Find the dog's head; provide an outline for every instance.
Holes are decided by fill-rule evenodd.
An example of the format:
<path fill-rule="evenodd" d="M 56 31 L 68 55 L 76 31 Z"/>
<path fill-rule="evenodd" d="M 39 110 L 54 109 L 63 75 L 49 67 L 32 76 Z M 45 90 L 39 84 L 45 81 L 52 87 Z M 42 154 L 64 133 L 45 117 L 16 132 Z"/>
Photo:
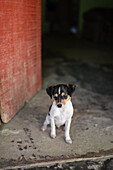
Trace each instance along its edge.
<path fill-rule="evenodd" d="M 55 100 L 56 101 L 57 107 L 61 108 L 63 104 L 64 106 L 66 103 L 72 95 L 72 94 L 75 90 L 75 87 L 77 86 L 70 84 L 66 84 L 68 85 L 62 84 L 58 84 L 60 85 L 52 86 L 48 87 L 46 90 L 47 94 L 52 98 L 52 95 Z"/>

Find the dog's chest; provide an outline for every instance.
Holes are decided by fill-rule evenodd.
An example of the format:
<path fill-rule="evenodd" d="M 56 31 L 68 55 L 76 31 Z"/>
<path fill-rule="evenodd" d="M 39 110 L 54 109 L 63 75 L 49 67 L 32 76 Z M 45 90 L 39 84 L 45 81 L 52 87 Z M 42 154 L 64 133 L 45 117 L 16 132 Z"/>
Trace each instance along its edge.
<path fill-rule="evenodd" d="M 59 109 L 56 107 L 55 106 L 56 110 L 55 108 L 53 115 L 54 113 L 54 117 L 55 123 L 56 125 L 60 126 L 64 124 L 65 124 L 66 120 L 68 120 L 71 116 L 72 118 L 72 104 L 68 103 L 68 105 L 66 105 L 66 107 L 59 108 Z"/>
<path fill-rule="evenodd" d="M 56 124 L 64 124 L 66 120 L 67 120 L 71 117 L 70 116 L 69 112 L 64 109 L 64 111 L 62 108 L 62 111 L 58 111 L 57 115 L 54 117 Z"/>

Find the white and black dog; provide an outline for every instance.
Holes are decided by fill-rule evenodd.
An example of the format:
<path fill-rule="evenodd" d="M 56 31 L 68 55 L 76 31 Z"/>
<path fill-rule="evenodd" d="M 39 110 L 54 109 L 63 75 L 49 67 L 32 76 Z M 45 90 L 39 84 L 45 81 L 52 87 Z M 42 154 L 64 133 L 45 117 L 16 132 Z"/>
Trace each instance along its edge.
<path fill-rule="evenodd" d="M 71 119 L 73 114 L 73 106 L 71 100 L 72 93 L 75 91 L 75 86 L 70 84 L 64 85 L 66 84 L 59 84 L 59 85 L 48 87 L 46 90 L 47 94 L 52 98 L 53 95 L 54 100 L 51 106 L 50 105 L 49 113 L 47 115 L 42 128 L 42 131 L 45 131 L 47 129 L 47 125 L 51 124 L 51 134 L 50 134 L 52 138 L 54 138 L 56 137 L 56 127 L 57 127 L 59 127 L 65 124 L 65 139 L 67 143 L 71 144 L 72 142 L 69 132 L 70 132 Z M 55 128 L 55 124 L 56 126 Z"/>

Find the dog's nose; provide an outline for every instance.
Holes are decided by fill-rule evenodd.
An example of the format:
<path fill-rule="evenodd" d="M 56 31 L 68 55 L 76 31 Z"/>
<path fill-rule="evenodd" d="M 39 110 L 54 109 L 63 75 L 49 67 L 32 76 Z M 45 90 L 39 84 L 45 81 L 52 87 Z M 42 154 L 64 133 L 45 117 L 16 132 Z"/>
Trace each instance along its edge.
<path fill-rule="evenodd" d="M 60 104 L 59 102 L 57 105 L 58 108 L 61 108 L 62 106 L 61 102 Z"/>

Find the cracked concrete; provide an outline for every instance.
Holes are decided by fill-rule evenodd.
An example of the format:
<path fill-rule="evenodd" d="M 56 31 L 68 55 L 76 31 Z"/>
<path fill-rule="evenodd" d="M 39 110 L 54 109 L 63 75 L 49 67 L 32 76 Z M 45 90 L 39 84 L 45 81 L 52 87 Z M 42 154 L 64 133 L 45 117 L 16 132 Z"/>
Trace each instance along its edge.
<path fill-rule="evenodd" d="M 44 162 L 54 160 L 70 159 L 89 157 L 97 157 L 102 155 L 109 156 L 113 157 L 113 87 L 113 53 L 112 49 L 108 46 L 96 44 L 91 43 L 84 40 L 83 41 L 74 37 L 57 37 L 48 37 L 45 41 L 45 50 L 43 54 L 43 80 L 42 89 L 24 106 L 8 124 L 3 124 L 0 128 L 0 168 L 4 168 L 8 166 L 12 166 L 28 164 L 33 163 Z M 47 131 L 43 132 L 40 129 L 47 113 L 50 105 L 52 101 L 46 93 L 44 89 L 50 85 L 58 84 L 56 83 L 72 83 L 77 85 L 76 90 L 72 98 L 72 100 L 74 107 L 74 114 L 71 127 L 71 136 L 73 141 L 73 145 L 66 144 L 64 138 L 64 132 L 63 127 L 57 130 L 57 135 L 56 139 L 50 139 L 50 127 L 48 127 Z"/>

